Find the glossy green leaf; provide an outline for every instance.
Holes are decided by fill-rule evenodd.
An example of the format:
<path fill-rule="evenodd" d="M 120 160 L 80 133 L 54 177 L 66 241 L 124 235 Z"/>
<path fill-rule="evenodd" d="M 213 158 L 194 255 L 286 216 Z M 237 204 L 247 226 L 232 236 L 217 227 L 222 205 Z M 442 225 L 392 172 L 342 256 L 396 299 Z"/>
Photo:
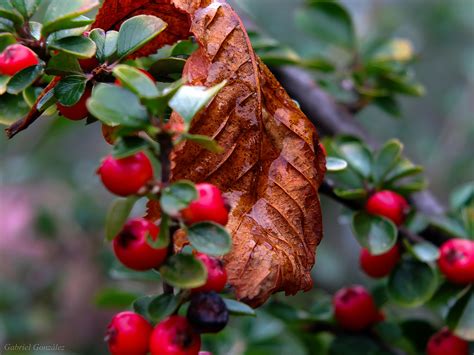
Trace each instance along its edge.
<path fill-rule="evenodd" d="M 432 297 L 436 291 L 438 284 L 438 278 L 435 270 L 430 265 L 411 259 L 405 259 L 397 265 L 390 275 L 387 286 L 388 295 L 391 300 L 396 303 L 406 307 L 414 307 L 422 305 Z"/>
<path fill-rule="evenodd" d="M 230 314 L 236 316 L 250 316 L 255 317 L 256 315 L 256 311 L 246 304 L 232 299 L 224 298 L 223 299 L 223 300 Z"/>
<path fill-rule="evenodd" d="M 469 238 L 469 236 L 463 225 L 457 220 L 449 217 L 441 216 L 437 216 L 430 219 L 430 224 L 437 229 L 438 229 L 451 236 L 456 237 Z"/>
<path fill-rule="evenodd" d="M 232 239 L 228 231 L 220 225 L 210 222 L 200 222 L 202 223 L 197 223 L 188 228 L 187 233 L 188 240 L 194 248 L 200 252 L 210 255 L 217 256 L 221 256 L 226 254 L 231 250 L 232 244 Z"/>
<path fill-rule="evenodd" d="M 440 285 L 436 292 L 427 304 L 428 307 L 435 310 L 439 314 L 443 316 L 447 315 L 450 307 L 459 299 L 469 291 L 469 285 L 456 285 L 449 282 L 445 282 Z"/>
<path fill-rule="evenodd" d="M 52 42 L 69 37 L 72 37 L 83 36 L 83 33 L 87 30 L 88 26 L 81 26 L 83 27 L 72 28 L 70 29 L 60 30 L 53 33 L 48 37 L 48 42 Z"/>
<path fill-rule="evenodd" d="M 11 21 L 16 25 L 18 26 L 22 24 L 23 24 L 24 20 L 22 15 L 18 11 L 15 7 L 13 7 L 10 1 L 11 0 L 0 0 L 0 17 L 7 19 Z"/>
<path fill-rule="evenodd" d="M 72 55 L 81 59 L 92 58 L 95 54 L 96 50 L 96 46 L 94 41 L 89 38 L 82 36 L 76 36 L 74 37 L 69 37 L 54 41 L 49 44 L 49 48 L 58 50 Z"/>
<path fill-rule="evenodd" d="M 173 314 L 178 309 L 179 305 L 179 299 L 176 295 L 172 294 L 161 294 L 153 299 L 150 303 L 148 307 L 148 313 L 153 321 L 157 323 L 161 321 L 167 317 Z"/>
<path fill-rule="evenodd" d="M 132 307 L 135 313 L 137 313 L 143 316 L 148 319 L 150 318 L 148 311 L 149 306 L 152 301 L 157 297 L 153 295 L 148 295 L 136 299 L 132 304 Z"/>
<path fill-rule="evenodd" d="M 161 33 L 167 26 L 165 22 L 156 16 L 146 15 L 139 15 L 127 20 L 121 25 L 118 36 L 117 45 L 117 54 L 119 58 L 124 58 L 136 51 Z"/>
<path fill-rule="evenodd" d="M 16 8 L 25 19 L 27 19 L 33 16 L 42 0 L 11 0 L 11 4 Z"/>
<path fill-rule="evenodd" d="M 60 103 L 65 106 L 73 106 L 80 100 L 84 93 L 86 88 L 87 80 L 86 76 L 80 75 L 70 75 L 62 78 L 54 88 L 54 93 L 59 102 Z"/>
<path fill-rule="evenodd" d="M 171 216 L 177 216 L 181 210 L 189 206 L 190 203 L 198 198 L 198 193 L 195 186 L 191 181 L 178 181 L 165 188 L 162 192 L 160 199 L 160 204 L 163 211 Z"/>
<path fill-rule="evenodd" d="M 23 97 L 25 101 L 30 108 L 33 107 L 37 99 L 43 90 L 41 87 L 36 87 L 30 86 L 23 91 Z"/>
<path fill-rule="evenodd" d="M 361 246 L 368 249 L 374 255 L 380 255 L 390 250 L 395 244 L 397 240 L 397 228 L 392 222 L 385 218 L 379 216 L 367 214 L 366 212 L 360 211 L 353 214 L 352 223 L 352 229 Z"/>
<path fill-rule="evenodd" d="M 345 160 L 339 158 L 333 157 L 327 157 L 326 160 L 326 168 L 328 172 L 338 172 L 346 169 L 348 164 Z"/>
<path fill-rule="evenodd" d="M 104 62 L 112 58 L 116 54 L 117 50 L 117 46 L 118 32 L 116 31 L 111 31 L 105 32 L 101 29 L 95 29 L 91 31 L 89 36 L 96 44 L 97 50 L 96 55 L 99 61 L 100 62 Z"/>
<path fill-rule="evenodd" d="M 370 176 L 372 167 L 372 155 L 369 149 L 362 142 L 356 141 L 348 141 L 340 144 L 338 148 L 342 155 L 349 165 L 352 168 L 364 177 L 367 178 Z"/>
<path fill-rule="evenodd" d="M 180 254 L 176 254 L 167 259 L 166 263 L 159 269 L 161 275 L 166 282 L 175 287 L 183 289 L 189 289 L 199 287 L 205 284 L 207 277 L 207 271 L 203 263 L 192 255 Z"/>
<path fill-rule="evenodd" d="M 122 229 L 126 222 L 138 198 L 134 196 L 130 197 L 116 199 L 111 205 L 108 211 L 106 219 L 105 228 L 106 240 L 110 241 L 114 239 Z"/>
<path fill-rule="evenodd" d="M 474 203 L 474 182 L 470 182 L 455 189 L 455 191 L 451 194 L 450 199 L 450 206 L 452 210 L 459 210 L 466 206 L 470 205 L 470 204 Z"/>
<path fill-rule="evenodd" d="M 50 107 L 58 101 L 54 95 L 54 90 L 49 90 L 48 92 L 44 94 L 37 104 L 37 109 L 40 111 L 45 111 Z"/>
<path fill-rule="evenodd" d="M 0 124 L 9 125 L 17 120 L 21 118 L 28 113 L 29 109 L 28 105 L 23 99 L 22 95 L 15 95 L 5 94 L 0 97 Z"/>
<path fill-rule="evenodd" d="M 207 105 L 208 105 L 215 96 L 226 84 L 225 81 L 211 88 L 196 86 L 181 86 L 179 89 L 169 102 L 169 106 L 181 116 L 184 120 L 186 127 L 188 127 L 193 117 Z"/>
<path fill-rule="evenodd" d="M 145 140 L 139 137 L 135 136 L 126 136 L 118 139 L 115 144 L 112 153 L 115 159 L 121 159 L 133 155 L 137 153 L 145 150 L 149 147 L 149 143 Z"/>
<path fill-rule="evenodd" d="M 439 258 L 440 254 L 440 252 L 438 248 L 433 244 L 429 242 L 423 242 L 413 245 L 411 250 L 413 254 L 419 261 L 424 262 L 431 262 L 435 261 Z"/>
<path fill-rule="evenodd" d="M 14 36 L 10 33 L 0 33 L 0 52 L 3 52 L 4 49 L 10 45 L 16 43 L 16 40 Z M 0 29 L 1 31 L 1 26 Z"/>
<path fill-rule="evenodd" d="M 159 96 L 159 92 L 153 80 L 152 80 L 145 74 L 138 69 L 127 65 L 118 65 L 113 69 L 113 73 L 116 78 L 120 80 L 120 81 L 124 87 L 129 89 L 136 94 L 142 98 L 150 99 L 155 98 Z"/>
<path fill-rule="evenodd" d="M 64 76 L 74 74 L 81 74 L 82 70 L 79 63 L 77 58 L 74 56 L 63 52 L 59 52 L 59 54 L 52 57 L 49 61 L 46 69 L 46 73 L 50 75 L 55 75 Z"/>
<path fill-rule="evenodd" d="M 7 92 L 14 95 L 18 94 L 35 82 L 43 73 L 44 69 L 42 65 L 35 65 L 37 66 L 32 66 L 24 69 L 11 78 L 8 84 L 7 88 Z"/>
<path fill-rule="evenodd" d="M 129 307 L 138 296 L 137 294 L 126 291 L 116 289 L 112 289 L 104 289 L 99 292 L 95 297 L 95 305 L 101 308 L 123 309 Z"/>
<path fill-rule="evenodd" d="M 8 83 L 12 77 L 4 75 L 0 75 L 0 95 L 3 95 L 7 90 Z"/>
<path fill-rule="evenodd" d="M 122 125 L 130 127 L 140 127 L 145 125 L 148 120 L 148 115 L 146 109 L 140 102 L 137 96 L 128 90 L 115 85 L 105 84 L 98 84 L 93 91 L 92 97 L 88 100 L 87 105 L 90 113 L 107 125 L 112 126 Z"/>
<path fill-rule="evenodd" d="M 172 74 L 181 74 L 184 68 L 186 60 L 182 58 L 170 57 L 168 58 L 164 58 L 160 59 L 153 64 L 148 71 L 154 76 L 158 78 L 166 78 Z"/>
<path fill-rule="evenodd" d="M 374 164 L 374 176 L 377 181 L 382 181 L 386 175 L 397 163 L 401 155 L 403 149 L 403 145 L 400 141 L 396 139 L 392 139 L 385 143 L 375 157 Z"/>
<path fill-rule="evenodd" d="M 447 323 L 450 329 L 452 329 L 454 333 L 463 339 L 470 341 L 474 341 L 474 289 L 471 285 L 471 290 L 461 297 L 454 305 L 450 310 L 447 317 Z"/>
<path fill-rule="evenodd" d="M 70 28 L 71 24 L 71 20 L 90 11 L 99 6 L 99 0 L 51 0 L 45 14 L 43 22 L 43 29 L 42 31 L 44 36 L 55 31 Z M 74 27 L 80 27 L 79 25 Z"/>
<path fill-rule="evenodd" d="M 193 134 L 185 133 L 186 134 L 182 134 L 182 138 L 193 142 L 197 144 L 211 152 L 216 153 L 221 153 L 223 152 L 223 148 L 214 140 L 210 137 L 209 136 Z"/>
<path fill-rule="evenodd" d="M 392 183 L 403 178 L 410 176 L 416 175 L 423 172 L 423 167 L 414 165 L 410 160 L 401 158 L 397 163 L 395 167 L 386 175 L 385 179 L 385 183 Z"/>

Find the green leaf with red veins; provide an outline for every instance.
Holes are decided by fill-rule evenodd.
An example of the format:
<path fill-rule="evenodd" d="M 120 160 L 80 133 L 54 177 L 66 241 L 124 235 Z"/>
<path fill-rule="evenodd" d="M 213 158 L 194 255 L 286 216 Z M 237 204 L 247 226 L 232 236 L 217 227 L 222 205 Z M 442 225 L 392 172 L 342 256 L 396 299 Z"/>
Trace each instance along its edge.
<path fill-rule="evenodd" d="M 138 69 L 127 65 L 118 65 L 113 69 L 113 73 L 116 78 L 120 80 L 121 84 L 125 87 L 129 89 L 140 97 L 147 99 L 151 99 L 155 98 L 159 96 L 159 92 L 156 86 L 154 81 L 149 78 L 148 76 Z"/>
<path fill-rule="evenodd" d="M 67 28 L 64 26 L 71 26 L 71 20 L 90 11 L 99 6 L 99 0 L 51 0 L 45 14 L 43 25 L 42 33 L 45 37 L 50 33 Z M 81 26 L 73 26 L 77 28 Z M 71 28 L 73 27 L 66 27 Z"/>
<path fill-rule="evenodd" d="M 468 341 L 474 341 L 474 288 L 472 285 L 470 291 L 468 292 L 458 300 L 450 310 L 446 320 L 449 328 L 453 330 L 456 335 Z"/>
<path fill-rule="evenodd" d="M 198 194 L 195 186 L 191 181 L 178 181 L 172 184 L 164 189 L 161 194 L 160 200 L 160 204 L 163 211 L 167 214 L 171 216 L 177 216 L 181 210 L 189 206 L 190 203 L 198 198 Z"/>
<path fill-rule="evenodd" d="M 179 299 L 176 295 L 172 294 L 163 294 L 154 298 L 149 304 L 148 309 L 148 313 L 153 322 L 157 323 L 176 312 L 179 306 Z"/>
<path fill-rule="evenodd" d="M 362 247 L 369 249 L 370 253 L 374 255 L 380 255 L 390 250 L 395 244 L 397 240 L 397 228 L 392 222 L 385 218 L 378 216 L 369 214 L 362 211 L 360 211 L 353 214 L 352 221 L 352 229 L 354 234 Z"/>
<path fill-rule="evenodd" d="M 138 199 L 136 196 L 125 198 L 116 199 L 111 205 L 107 214 L 105 228 L 106 240 L 110 241 L 114 239 L 122 229 L 126 222 L 135 204 Z"/>
<path fill-rule="evenodd" d="M 82 75 L 71 75 L 61 79 L 54 89 L 54 93 L 56 97 L 61 104 L 65 106 L 73 106 L 80 100 L 83 95 L 86 88 L 87 78 Z"/>
<path fill-rule="evenodd" d="M 232 244 L 231 236 L 225 228 L 217 224 L 210 222 L 200 222 L 202 223 L 197 223 L 188 228 L 187 233 L 188 240 L 197 251 L 214 256 L 221 256 L 226 254 L 231 250 Z"/>
<path fill-rule="evenodd" d="M 18 26 L 23 24 L 24 20 L 22 15 L 18 12 L 18 10 L 14 8 L 9 0 L 0 0 L 0 17 L 7 19 L 11 21 L 16 25 Z"/>
<path fill-rule="evenodd" d="M 181 254 L 177 254 L 168 258 L 168 259 L 164 265 L 160 267 L 159 271 L 163 279 L 172 286 L 183 289 L 191 289 L 204 285 L 207 279 L 207 271 L 203 263 L 192 255 Z"/>
<path fill-rule="evenodd" d="M 82 36 L 78 36 L 74 37 L 69 37 L 65 38 L 55 41 L 50 42 L 48 47 L 51 49 L 55 49 L 72 55 L 81 59 L 85 59 L 90 58 L 94 56 L 96 51 L 96 46 L 94 42 L 90 39 Z"/>
<path fill-rule="evenodd" d="M 8 93 L 16 95 L 18 94 L 35 82 L 43 73 L 44 69 L 42 65 L 35 65 L 37 66 L 32 66 L 24 69 L 11 78 L 8 84 L 7 91 Z"/>

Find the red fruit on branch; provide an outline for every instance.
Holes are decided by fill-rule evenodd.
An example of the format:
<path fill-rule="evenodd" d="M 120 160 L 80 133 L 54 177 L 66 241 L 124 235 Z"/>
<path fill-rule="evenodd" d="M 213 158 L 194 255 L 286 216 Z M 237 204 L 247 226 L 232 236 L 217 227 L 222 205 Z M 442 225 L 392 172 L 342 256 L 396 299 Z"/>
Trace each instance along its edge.
<path fill-rule="evenodd" d="M 120 262 L 129 268 L 139 271 L 143 271 L 160 266 L 165 260 L 167 256 L 167 247 L 156 249 L 148 244 L 147 239 L 150 236 L 152 240 L 157 240 L 159 233 L 159 227 L 145 219 L 137 218 L 128 221 L 122 230 L 115 238 L 113 242 L 113 247 L 115 255 Z"/>
<path fill-rule="evenodd" d="M 383 190 L 375 193 L 368 199 L 366 206 L 366 210 L 368 213 L 385 217 L 389 219 L 397 225 L 401 225 L 405 219 L 405 213 L 409 206 L 408 203 L 404 197 L 392 191 L 387 190 Z"/>
<path fill-rule="evenodd" d="M 150 344 L 151 355 L 198 355 L 200 350 L 201 342 L 199 334 L 194 331 L 185 317 L 173 315 L 158 324 L 154 329 L 151 335 Z"/>
<path fill-rule="evenodd" d="M 352 331 L 360 331 L 365 329 L 377 322 L 383 319 L 383 317 L 377 308 L 371 294 L 362 286 L 357 285 L 341 289 L 333 296 L 333 303 L 335 318 L 342 328 Z"/>
<path fill-rule="evenodd" d="M 186 223 L 191 224 L 204 221 L 211 221 L 225 226 L 228 221 L 228 215 L 229 213 L 221 192 L 216 186 L 206 183 L 201 183 L 196 185 L 196 187 L 198 194 L 198 199 L 194 201 L 186 208 L 181 211 L 181 214 Z"/>
<path fill-rule="evenodd" d="M 207 279 L 205 284 L 197 288 L 193 289 L 193 292 L 209 292 L 213 291 L 217 292 L 221 292 L 224 288 L 227 282 L 227 274 L 223 264 L 221 260 L 209 256 L 201 253 L 197 253 L 196 258 L 202 261 L 206 267 L 207 273 Z"/>
<path fill-rule="evenodd" d="M 139 68 L 136 68 L 148 77 L 154 82 L 155 82 L 155 78 L 147 71 L 143 69 Z M 123 84 L 120 79 L 117 78 L 114 83 L 119 86 L 123 86 Z"/>
<path fill-rule="evenodd" d="M 87 73 L 91 72 L 96 68 L 100 66 L 100 63 L 95 56 L 91 58 L 83 59 L 79 60 L 79 63 L 83 71 Z"/>
<path fill-rule="evenodd" d="M 381 278 L 389 275 L 399 261 L 401 256 L 398 244 L 397 243 L 394 247 L 387 252 L 383 254 L 377 255 L 372 255 L 368 249 L 362 248 L 360 255 L 360 265 L 363 271 L 368 275 L 374 278 Z"/>
<path fill-rule="evenodd" d="M 85 92 L 77 103 L 71 106 L 65 106 L 57 102 L 57 108 L 61 115 L 68 119 L 75 121 L 81 120 L 87 117 L 89 113 L 86 104 L 87 100 L 91 97 L 92 91 L 92 87 L 86 87 Z"/>
<path fill-rule="evenodd" d="M 441 271 L 446 277 L 450 281 L 457 284 L 468 284 L 474 282 L 474 242 L 469 240 L 456 238 L 447 241 L 440 247 L 440 257 L 438 260 L 438 265 Z"/>
<path fill-rule="evenodd" d="M 447 329 L 443 329 L 433 335 L 428 341 L 426 351 L 427 355 L 468 355 L 469 346 L 468 342 L 460 338 L 453 334 Z"/>
<path fill-rule="evenodd" d="M 38 64 L 39 60 L 36 54 L 32 50 L 25 46 L 20 44 L 12 44 L 5 49 L 0 55 L 0 74 L 5 75 L 12 76 L 24 69 Z"/>
<path fill-rule="evenodd" d="M 133 312 L 126 311 L 115 315 L 108 327 L 105 339 L 108 344 L 109 350 L 112 355 L 134 354 L 139 355 L 144 355 L 148 353 L 149 349 L 149 341 L 153 328 L 147 320 L 140 315 Z"/>
<path fill-rule="evenodd" d="M 153 169 L 150 160 L 142 151 L 131 156 L 121 159 L 117 159 L 112 156 L 107 156 L 103 161 L 98 171 L 98 172 L 105 187 L 111 192 L 119 196 L 127 196 L 135 194 L 149 181 L 153 178 Z"/>

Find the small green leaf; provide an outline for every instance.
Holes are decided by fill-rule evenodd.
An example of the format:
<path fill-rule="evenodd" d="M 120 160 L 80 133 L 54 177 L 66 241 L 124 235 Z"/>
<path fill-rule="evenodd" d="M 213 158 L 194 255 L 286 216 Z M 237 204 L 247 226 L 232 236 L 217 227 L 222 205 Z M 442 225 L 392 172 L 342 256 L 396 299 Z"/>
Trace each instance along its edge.
<path fill-rule="evenodd" d="M 392 183 L 403 178 L 410 176 L 416 175 L 423 172 L 423 167 L 414 165 L 412 162 L 407 159 L 402 158 L 398 162 L 394 168 L 389 171 L 385 178 L 385 183 Z"/>
<path fill-rule="evenodd" d="M 106 33 L 106 35 L 104 47 L 103 52 L 104 58 L 109 61 L 114 60 L 117 52 L 117 45 L 119 33 L 118 31 L 111 30 Z"/>
<path fill-rule="evenodd" d="M 179 305 L 179 301 L 178 297 L 173 294 L 163 294 L 154 298 L 150 303 L 148 307 L 148 313 L 153 322 L 157 323 L 161 321 L 167 317 L 173 314 L 178 309 Z"/>
<path fill-rule="evenodd" d="M 16 25 L 18 26 L 22 25 L 24 21 L 23 17 L 18 11 L 18 10 L 13 7 L 10 1 L 11 0 L 0 0 L 0 17 L 7 19 L 11 21 Z"/>
<path fill-rule="evenodd" d="M 125 199 L 121 198 L 114 201 L 111 205 L 109 209 L 107 214 L 105 228 L 106 240 L 110 241 L 114 239 L 122 229 L 126 222 L 135 204 L 138 199 L 136 196 L 132 196 Z"/>
<path fill-rule="evenodd" d="M 7 90 L 8 83 L 12 77 L 4 75 L 0 75 L 0 95 L 3 95 Z"/>
<path fill-rule="evenodd" d="M 156 16 L 146 15 L 139 15 L 126 20 L 121 26 L 119 31 L 117 43 L 117 54 L 119 58 L 124 58 L 136 51 L 161 33 L 167 26 L 165 22 Z"/>
<path fill-rule="evenodd" d="M 113 70 L 114 76 L 119 79 L 123 86 L 129 89 L 136 94 L 142 98 L 150 99 L 155 98 L 159 96 L 159 92 L 154 82 L 146 75 L 138 69 L 127 65 L 117 65 Z"/>
<path fill-rule="evenodd" d="M 226 81 L 225 81 L 208 89 L 206 87 L 194 86 L 182 86 L 176 93 L 169 102 L 169 106 L 181 116 L 184 120 L 186 127 L 189 127 L 189 125 L 194 116 L 205 107 L 226 84 Z"/>
<path fill-rule="evenodd" d="M 18 94 L 28 87 L 38 79 L 43 73 L 44 69 L 42 65 L 35 65 L 37 66 L 32 66 L 24 69 L 11 78 L 8 84 L 7 91 L 8 93 L 16 95 Z"/>
<path fill-rule="evenodd" d="M 15 95 L 5 94 L 0 97 L 0 124 L 9 125 L 17 120 L 21 118 L 28 113 L 29 109 L 28 105 L 23 99 L 22 95 Z"/>
<path fill-rule="evenodd" d="M 50 75 L 55 75 L 64 76 L 74 74 L 81 74 L 82 70 L 76 57 L 72 55 L 63 52 L 59 52 L 59 54 L 52 57 L 49 61 L 46 69 L 46 73 Z"/>
<path fill-rule="evenodd" d="M 474 202 L 474 182 L 470 182 L 459 187 L 451 194 L 450 199 L 450 206 L 453 211 L 459 210 L 465 207 Z"/>
<path fill-rule="evenodd" d="M 417 83 L 412 83 L 409 79 L 404 76 L 399 76 L 393 73 L 384 75 L 381 81 L 384 88 L 389 89 L 395 92 L 411 96 L 422 96 L 425 94 L 425 90 L 423 86 Z"/>
<path fill-rule="evenodd" d="M 232 238 L 226 229 L 220 225 L 210 222 L 200 222 L 202 223 L 197 223 L 188 228 L 187 233 L 188 240 L 194 248 L 200 252 L 210 255 L 217 256 L 221 256 L 226 254 L 231 250 L 232 244 Z"/>
<path fill-rule="evenodd" d="M 23 98 L 30 108 L 33 107 L 37 99 L 43 90 L 41 87 L 36 87 L 30 86 L 23 91 Z"/>
<path fill-rule="evenodd" d="M 201 146 L 207 150 L 214 153 L 221 153 L 223 152 L 223 148 L 214 140 L 211 137 L 203 135 L 199 135 L 186 133 L 182 134 L 182 138 L 193 142 Z"/>
<path fill-rule="evenodd" d="M 87 80 L 86 76 L 80 75 L 70 75 L 62 78 L 54 88 L 54 93 L 56 97 L 61 104 L 65 106 L 73 106 L 80 100 L 84 93 L 86 88 Z"/>
<path fill-rule="evenodd" d="M 137 96 L 128 90 L 115 85 L 105 84 L 98 84 L 93 91 L 92 97 L 88 100 L 87 105 L 89 111 L 97 118 L 107 125 L 114 127 L 120 125 L 131 127 L 143 127 L 148 121 L 148 117 L 146 109 L 140 102 Z"/>
<path fill-rule="evenodd" d="M 101 29 L 95 29 L 91 31 L 89 37 L 96 43 L 97 49 L 97 54 L 96 52 L 97 57 L 100 62 L 104 62 L 110 59 L 115 55 L 117 50 L 117 46 L 118 32 L 116 31 L 111 31 L 105 32 Z"/>
<path fill-rule="evenodd" d="M 348 164 L 345 160 L 339 158 L 333 157 L 327 157 L 326 160 L 326 168 L 328 172 L 338 172 L 346 169 Z"/>
<path fill-rule="evenodd" d="M 450 310 L 447 317 L 447 323 L 449 328 L 453 330 L 456 335 L 468 341 L 474 341 L 474 289 L 471 285 L 471 290 L 459 299 Z"/>
<path fill-rule="evenodd" d="M 148 296 L 144 296 L 137 299 L 133 302 L 132 307 L 135 313 L 137 313 L 143 316 L 148 319 L 150 318 L 148 311 L 149 306 L 152 301 L 157 297 L 153 295 L 146 295 Z"/>
<path fill-rule="evenodd" d="M 436 246 L 429 242 L 422 242 L 416 244 L 412 246 L 412 250 L 411 250 L 413 254 L 419 261 L 424 262 L 431 262 L 435 261 L 439 258 L 440 254 L 439 250 Z"/>
<path fill-rule="evenodd" d="M 357 200 L 362 199 L 367 197 L 367 192 L 366 190 L 362 188 L 358 189 L 343 189 L 337 188 L 333 190 L 337 196 L 342 198 L 344 199 L 353 200 Z"/>
<path fill-rule="evenodd" d="M 109 271 L 109 275 L 111 279 L 121 281 L 125 280 L 129 280 L 147 282 L 151 282 L 155 284 L 161 281 L 161 277 L 157 271 L 153 269 L 146 271 L 136 271 L 129 269 L 117 261 L 114 265 Z"/>
<path fill-rule="evenodd" d="M 178 288 L 187 289 L 195 288 L 204 285 L 207 279 L 207 271 L 203 263 L 192 255 L 181 254 L 177 254 L 170 257 L 166 262 L 159 270 L 164 280 L 171 285 Z"/>
<path fill-rule="evenodd" d="M 90 58 L 94 56 L 96 51 L 96 46 L 94 41 L 89 38 L 82 36 L 77 36 L 73 37 L 69 37 L 54 41 L 49 44 L 49 48 L 58 50 L 72 55 L 81 59 L 85 59 Z"/>
<path fill-rule="evenodd" d="M 83 33 L 87 30 L 88 26 L 82 26 L 84 27 L 80 27 L 69 29 L 68 29 L 57 31 L 51 34 L 48 38 L 48 43 L 51 42 L 57 41 L 68 37 L 72 37 L 83 36 Z"/>
<path fill-rule="evenodd" d="M 148 142 L 140 137 L 134 136 L 126 136 L 118 139 L 115 144 L 112 153 L 115 159 L 121 159 L 135 154 L 142 151 L 146 150 L 149 146 Z"/>
<path fill-rule="evenodd" d="M 401 110 L 399 102 L 393 97 L 391 96 L 384 96 L 380 97 L 375 97 L 372 103 L 386 113 L 392 116 L 397 118 L 401 116 L 402 113 Z"/>
<path fill-rule="evenodd" d="M 3 52 L 4 49 L 10 45 L 16 43 L 16 40 L 12 33 L 0 33 L 0 52 Z M 0 31 L 2 30 L 1 27 L 1 22 L 0 25 Z"/>
<path fill-rule="evenodd" d="M 99 6 L 99 0 L 51 0 L 46 11 L 43 23 L 43 28 L 42 32 L 45 37 L 50 33 L 59 30 L 70 28 L 71 22 L 69 21 Z M 79 25 L 74 27 L 80 27 Z"/>
<path fill-rule="evenodd" d="M 402 144 L 399 140 L 393 139 L 385 143 L 384 145 L 378 153 L 375 158 L 374 167 L 374 176 L 377 182 L 381 182 L 389 171 L 396 165 L 401 155 L 403 148 Z"/>
<path fill-rule="evenodd" d="M 99 307 L 104 308 L 120 309 L 129 307 L 132 303 L 138 296 L 137 294 L 126 291 L 115 289 L 102 289 L 95 297 L 95 305 Z"/>
<path fill-rule="evenodd" d="M 399 263 L 389 277 L 387 288 L 389 298 L 393 301 L 403 306 L 410 307 L 420 306 L 429 300 L 435 294 L 438 284 L 438 280 L 436 272 L 430 265 L 411 259 L 406 259 Z"/>
<path fill-rule="evenodd" d="M 353 141 L 344 142 L 340 144 L 338 148 L 342 155 L 349 165 L 352 168 L 362 176 L 366 178 L 370 177 L 372 166 L 372 155 L 369 149 L 362 142 L 353 140 Z"/>
<path fill-rule="evenodd" d="M 235 300 L 224 298 L 223 299 L 223 300 L 230 314 L 236 316 L 250 316 L 255 317 L 256 315 L 256 311 L 246 304 Z"/>
<path fill-rule="evenodd" d="M 171 216 L 177 216 L 181 210 L 189 206 L 190 203 L 198 198 L 198 194 L 195 186 L 192 182 L 181 180 L 183 181 L 178 181 L 165 188 L 162 192 L 160 200 L 160 204 L 163 211 Z"/>
<path fill-rule="evenodd" d="M 366 212 L 360 211 L 353 214 L 352 223 L 352 229 L 357 239 L 362 247 L 369 249 L 370 253 L 374 255 L 379 255 L 387 252 L 394 246 L 397 240 L 397 227 L 389 220 L 379 216 L 367 214 Z"/>
<path fill-rule="evenodd" d="M 158 237 L 157 239 L 153 240 L 150 235 L 148 235 L 147 240 L 148 245 L 155 249 L 161 249 L 166 248 L 169 246 L 170 242 L 170 216 L 165 213 L 163 213 L 160 220 L 160 228 L 159 232 Z"/>
<path fill-rule="evenodd" d="M 173 74 L 182 74 L 186 60 L 182 58 L 169 57 L 167 58 L 162 58 L 157 61 L 150 67 L 149 72 L 154 76 L 158 78 L 167 78 Z"/>
<path fill-rule="evenodd" d="M 37 9 L 41 1 L 42 0 L 11 0 L 12 5 L 18 10 L 25 19 L 27 19 L 33 16 Z"/>

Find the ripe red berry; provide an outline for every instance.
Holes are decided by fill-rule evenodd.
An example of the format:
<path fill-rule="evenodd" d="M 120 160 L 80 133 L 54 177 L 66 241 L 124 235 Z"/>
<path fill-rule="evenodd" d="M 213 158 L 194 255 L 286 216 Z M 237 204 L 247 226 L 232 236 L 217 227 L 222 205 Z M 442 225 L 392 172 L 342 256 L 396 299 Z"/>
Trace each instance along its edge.
<path fill-rule="evenodd" d="M 134 354 L 139 355 L 146 355 L 149 350 L 149 341 L 153 328 L 145 318 L 136 313 L 127 311 L 128 312 L 122 312 L 115 315 L 108 327 L 105 340 L 107 341 L 110 353 L 114 355 Z"/>
<path fill-rule="evenodd" d="M 226 225 L 228 221 L 228 212 L 221 191 L 214 185 L 206 183 L 201 183 L 196 185 L 196 187 L 198 194 L 198 199 L 194 201 L 186 208 L 181 211 L 181 214 L 184 220 L 189 224 L 205 221 L 211 221 L 222 225 Z"/>
<path fill-rule="evenodd" d="M 154 82 L 155 82 L 155 78 L 147 71 L 143 69 L 139 68 L 136 68 L 148 77 Z M 119 86 L 123 86 L 123 84 L 120 79 L 117 78 L 114 83 Z"/>
<path fill-rule="evenodd" d="M 32 50 L 25 46 L 20 44 L 12 44 L 5 49 L 0 55 L 0 74 L 5 75 L 13 76 L 20 71 L 31 66 L 37 65 L 39 61 L 37 56 Z"/>
<path fill-rule="evenodd" d="M 209 256 L 201 253 L 197 253 L 195 257 L 203 262 L 207 270 L 207 279 L 205 284 L 197 288 L 193 289 L 193 292 L 211 292 L 209 291 L 221 292 L 224 288 L 227 282 L 227 274 L 225 269 L 221 260 Z"/>
<path fill-rule="evenodd" d="M 440 249 L 440 257 L 438 261 L 439 268 L 449 281 L 458 284 L 468 284 L 474 282 L 474 242 L 466 239 L 451 239 L 443 244 Z"/>
<path fill-rule="evenodd" d="M 153 178 L 153 169 L 150 160 L 142 151 L 134 155 L 120 159 L 116 159 L 112 156 L 107 156 L 103 161 L 98 171 L 99 174 L 103 183 L 108 190 L 113 193 L 120 196 L 127 196 L 135 194 L 150 180 Z"/>
<path fill-rule="evenodd" d="M 397 243 L 394 247 L 387 252 L 383 254 L 378 255 L 374 255 L 370 254 L 369 250 L 365 248 L 361 250 L 360 257 L 360 265 L 363 271 L 368 275 L 374 278 L 381 278 L 387 276 L 393 269 L 396 265 L 400 259 L 400 251 Z"/>
<path fill-rule="evenodd" d="M 468 342 L 461 339 L 453 334 L 447 329 L 442 329 L 431 337 L 428 342 L 426 351 L 427 355 L 468 355 L 469 347 Z"/>
<path fill-rule="evenodd" d="M 141 218 L 129 220 L 122 230 L 115 238 L 113 242 L 113 248 L 116 256 L 120 262 L 129 268 L 140 271 L 142 271 L 158 267 L 164 262 L 167 256 L 167 247 L 156 249 L 149 245 L 147 241 L 148 235 L 155 241 L 159 233 L 159 227 L 148 220 Z"/>
<path fill-rule="evenodd" d="M 86 87 L 85 91 L 83 95 L 77 103 L 72 106 L 65 106 L 59 103 L 57 105 L 58 110 L 62 116 L 71 120 L 76 121 L 81 120 L 87 117 L 89 113 L 86 104 L 87 100 L 91 97 L 92 91 L 92 87 Z"/>
<path fill-rule="evenodd" d="M 372 195 L 368 200 L 366 205 L 366 209 L 368 213 L 385 217 L 391 220 L 397 225 L 401 225 L 404 221 L 405 217 L 405 213 L 409 205 L 408 204 L 404 197 L 392 191 L 387 190 L 383 190 Z"/>
<path fill-rule="evenodd" d="M 173 315 L 158 324 L 154 329 L 151 335 L 150 344 L 151 355 L 198 355 L 200 350 L 201 342 L 199 334 L 194 331 L 185 317 Z"/>
<path fill-rule="evenodd" d="M 351 287 L 341 289 L 333 296 L 333 302 L 335 317 L 342 328 L 352 331 L 360 331 L 365 329 L 381 319 L 382 315 L 377 308 L 372 297 L 363 286 L 356 285 Z"/>

